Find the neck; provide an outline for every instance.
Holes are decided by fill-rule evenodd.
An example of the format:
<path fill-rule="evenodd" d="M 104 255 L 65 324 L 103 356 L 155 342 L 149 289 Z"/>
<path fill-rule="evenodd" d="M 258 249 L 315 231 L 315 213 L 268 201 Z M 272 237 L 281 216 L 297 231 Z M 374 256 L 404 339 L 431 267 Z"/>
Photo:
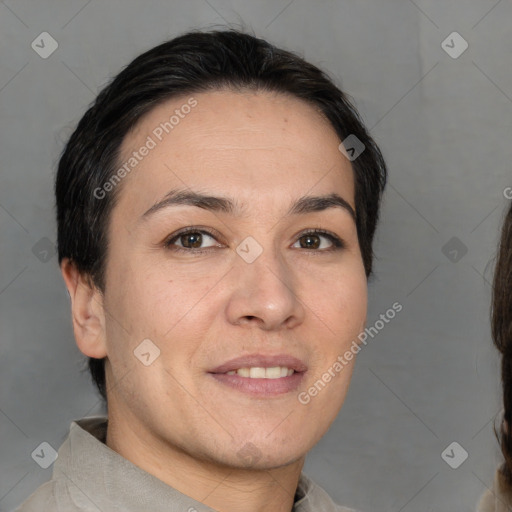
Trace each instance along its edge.
<path fill-rule="evenodd" d="M 117 421 L 116 415 L 109 411 L 109 420 L 106 443 L 109 447 L 134 464 L 180 492 L 214 509 L 224 512 L 261 512 L 271 510 L 275 512 L 289 512 L 293 510 L 294 498 L 305 457 L 285 466 L 268 469 L 249 469 L 230 466 L 220 462 L 193 457 L 184 450 L 148 433 L 145 429 L 140 428 L 134 429 L 131 421 Z"/>

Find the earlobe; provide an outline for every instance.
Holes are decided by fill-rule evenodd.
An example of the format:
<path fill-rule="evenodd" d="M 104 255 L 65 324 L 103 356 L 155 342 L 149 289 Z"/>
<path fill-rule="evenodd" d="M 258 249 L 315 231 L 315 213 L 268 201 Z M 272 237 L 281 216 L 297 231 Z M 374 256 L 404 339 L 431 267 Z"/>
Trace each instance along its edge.
<path fill-rule="evenodd" d="M 64 258 L 61 264 L 61 270 L 71 301 L 71 307 L 73 327 L 76 343 L 81 352 L 87 356 L 100 359 L 107 356 L 103 302 L 103 296 L 99 289 L 92 283 L 92 279 L 79 271 L 71 260 Z"/>

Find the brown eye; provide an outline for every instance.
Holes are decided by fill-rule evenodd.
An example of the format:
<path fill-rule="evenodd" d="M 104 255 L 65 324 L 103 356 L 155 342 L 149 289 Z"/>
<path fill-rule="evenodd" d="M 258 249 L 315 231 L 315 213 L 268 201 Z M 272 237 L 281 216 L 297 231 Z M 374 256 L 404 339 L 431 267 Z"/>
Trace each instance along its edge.
<path fill-rule="evenodd" d="M 312 249 L 317 249 L 320 245 L 320 240 L 318 236 L 316 235 L 305 235 L 300 238 L 300 242 L 301 248 Z"/>
<path fill-rule="evenodd" d="M 198 252 L 202 249 L 208 249 L 219 245 L 213 235 L 204 230 L 190 229 L 191 230 L 183 231 L 174 235 L 165 242 L 165 246 L 167 249 L 179 251 Z"/>
<path fill-rule="evenodd" d="M 202 234 L 198 232 L 193 232 L 195 233 L 190 233 L 182 234 L 179 239 L 183 247 L 188 248 L 199 248 L 202 243 Z"/>
<path fill-rule="evenodd" d="M 299 238 L 297 243 L 301 246 L 298 248 L 311 250 L 319 249 L 317 252 L 327 251 L 345 248 L 345 243 L 337 236 L 328 232 L 322 231 L 313 231 L 304 233 Z"/>

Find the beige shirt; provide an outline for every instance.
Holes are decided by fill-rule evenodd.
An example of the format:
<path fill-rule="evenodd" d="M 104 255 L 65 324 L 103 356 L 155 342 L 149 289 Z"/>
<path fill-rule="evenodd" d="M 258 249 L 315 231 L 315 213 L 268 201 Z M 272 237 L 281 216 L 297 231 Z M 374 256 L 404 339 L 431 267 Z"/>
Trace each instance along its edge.
<path fill-rule="evenodd" d="M 107 417 L 90 417 L 71 423 L 70 433 L 60 448 L 53 469 L 52 479 L 37 489 L 15 512 L 112 512 L 214 512 L 212 509 L 171 487 L 135 465 L 105 445 L 107 426 Z M 357 511 L 336 505 L 323 490 L 301 472 L 292 512 L 355 512 Z"/>
<path fill-rule="evenodd" d="M 481 496 L 477 508 L 477 512 L 510 512 L 512 509 L 512 489 L 507 484 L 501 472 L 497 469 L 495 473 L 492 489 L 488 490 Z"/>

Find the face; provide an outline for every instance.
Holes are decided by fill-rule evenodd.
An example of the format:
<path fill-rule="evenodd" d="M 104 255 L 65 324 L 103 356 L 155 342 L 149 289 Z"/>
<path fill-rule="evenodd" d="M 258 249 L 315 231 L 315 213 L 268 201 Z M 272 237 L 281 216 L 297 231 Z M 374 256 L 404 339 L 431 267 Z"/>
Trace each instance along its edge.
<path fill-rule="evenodd" d="M 168 101 L 146 115 L 123 142 L 121 160 L 124 164 L 138 150 L 140 160 L 118 185 L 120 195 L 110 218 L 104 304 L 109 408 L 150 444 L 165 443 L 200 459 L 240 468 L 249 462 L 260 468 L 279 467 L 300 459 L 323 436 L 343 404 L 355 360 L 347 361 L 341 371 L 331 370 L 364 328 L 367 302 L 367 283 L 354 221 L 354 178 L 350 163 L 338 149 L 340 140 L 327 121 L 305 102 L 284 95 L 259 92 L 212 91 L 187 97 Z M 167 133 L 161 126 L 177 109 L 180 118 Z M 312 196 L 330 196 L 330 201 L 311 200 Z"/>

